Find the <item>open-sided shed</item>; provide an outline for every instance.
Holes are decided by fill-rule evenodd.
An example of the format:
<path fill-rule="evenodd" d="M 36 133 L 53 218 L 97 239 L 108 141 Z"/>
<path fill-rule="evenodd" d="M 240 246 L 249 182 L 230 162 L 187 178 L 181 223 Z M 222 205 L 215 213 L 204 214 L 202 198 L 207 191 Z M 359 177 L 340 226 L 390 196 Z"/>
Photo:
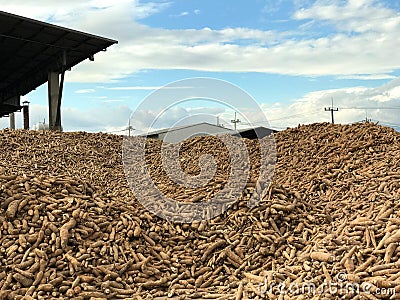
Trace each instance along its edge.
<path fill-rule="evenodd" d="M 70 69 L 86 59 L 92 60 L 95 54 L 118 42 L 114 40 L 66 28 L 0 11 L 0 117 L 6 116 L 21 109 L 20 98 L 44 83 L 48 82 L 49 123 L 50 129 L 61 129 L 61 115 L 60 111 L 64 76 L 65 71 Z"/>

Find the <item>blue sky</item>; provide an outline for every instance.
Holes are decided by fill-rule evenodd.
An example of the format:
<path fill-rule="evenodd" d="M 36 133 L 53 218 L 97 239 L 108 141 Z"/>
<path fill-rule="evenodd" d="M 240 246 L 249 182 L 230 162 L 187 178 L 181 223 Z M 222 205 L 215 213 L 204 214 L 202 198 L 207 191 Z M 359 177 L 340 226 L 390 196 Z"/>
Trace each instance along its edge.
<path fill-rule="evenodd" d="M 330 117 L 324 110 L 333 98 L 339 109 L 335 119 L 342 123 L 351 123 L 368 117 L 383 124 L 399 124 L 400 71 L 400 4 L 396 1 L 358 0 L 277 0 L 229 1 L 187 0 L 172 1 L 93 0 L 85 2 L 76 0 L 58 1 L 43 0 L 41 7 L 33 0 L 0 1 L 2 10 L 118 40 L 119 44 L 95 56 L 95 62 L 87 61 L 67 72 L 63 104 L 63 126 L 66 131 L 77 130 L 115 132 L 125 129 L 130 115 L 147 95 L 159 87 L 175 81 L 193 77 L 210 77 L 228 81 L 242 88 L 256 100 L 270 122 L 269 126 L 280 129 L 303 123 L 329 121 Z M 209 109 L 208 104 L 195 102 L 192 107 L 175 107 L 160 126 L 170 126 L 179 118 L 194 111 L 211 112 L 222 119 L 228 127 L 235 111 L 230 108 Z M 47 87 L 44 85 L 24 97 L 31 102 L 31 125 L 47 118 Z M 142 114 L 147 118 L 155 117 L 163 108 L 154 103 L 154 107 Z M 8 126 L 8 118 L 0 120 L 0 128 Z M 17 126 L 22 127 L 21 116 L 17 114 Z"/>

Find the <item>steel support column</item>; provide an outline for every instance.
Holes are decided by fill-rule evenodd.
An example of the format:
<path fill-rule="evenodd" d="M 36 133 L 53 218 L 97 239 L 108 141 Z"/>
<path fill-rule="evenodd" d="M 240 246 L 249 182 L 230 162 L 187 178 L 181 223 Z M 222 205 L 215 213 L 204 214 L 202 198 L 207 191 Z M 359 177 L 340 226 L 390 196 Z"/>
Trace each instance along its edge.
<path fill-rule="evenodd" d="M 57 130 L 61 131 L 61 97 L 60 93 L 61 91 L 59 77 L 59 72 L 48 72 L 48 94 L 49 116 L 49 130 Z"/>
<path fill-rule="evenodd" d="M 10 122 L 10 129 L 15 129 L 15 116 L 14 112 L 13 112 L 9 114 Z"/>

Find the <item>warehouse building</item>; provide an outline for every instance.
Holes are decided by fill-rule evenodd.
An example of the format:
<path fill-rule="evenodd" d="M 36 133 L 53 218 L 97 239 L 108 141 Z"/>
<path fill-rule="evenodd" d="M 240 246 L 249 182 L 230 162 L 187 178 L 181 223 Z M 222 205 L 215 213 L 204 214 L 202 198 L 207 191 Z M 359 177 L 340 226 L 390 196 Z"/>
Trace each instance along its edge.
<path fill-rule="evenodd" d="M 243 129 L 235 131 L 231 129 L 216 125 L 205 122 L 200 123 L 188 125 L 175 127 L 154 131 L 142 136 L 154 139 L 161 140 L 165 142 L 172 143 L 176 143 L 181 141 L 187 139 L 198 136 L 219 135 L 230 134 L 236 136 L 240 136 L 244 138 L 253 139 L 262 138 L 273 133 L 278 131 L 269 128 L 261 127 Z"/>

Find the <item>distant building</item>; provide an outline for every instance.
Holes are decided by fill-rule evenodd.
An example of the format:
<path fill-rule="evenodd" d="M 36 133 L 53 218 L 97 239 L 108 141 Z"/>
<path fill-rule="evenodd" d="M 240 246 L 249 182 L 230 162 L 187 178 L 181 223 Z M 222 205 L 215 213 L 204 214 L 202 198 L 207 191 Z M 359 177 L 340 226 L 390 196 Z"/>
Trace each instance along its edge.
<path fill-rule="evenodd" d="M 49 125 L 49 124 L 38 122 L 40 123 L 36 123 L 38 124 L 33 125 L 32 130 L 41 131 L 43 131 L 50 130 Z M 61 125 L 60 131 L 63 131 L 63 127 Z"/>
<path fill-rule="evenodd" d="M 154 131 L 147 134 L 146 137 L 155 139 L 162 140 L 169 143 L 176 143 L 181 141 L 187 139 L 198 136 L 218 135 L 229 134 L 233 134 L 236 132 L 230 129 L 215 125 L 204 122 L 203 123 L 181 126 Z"/>
<path fill-rule="evenodd" d="M 172 143 L 176 143 L 181 141 L 187 139 L 198 136 L 220 135 L 229 134 L 237 136 L 241 136 L 245 138 L 252 139 L 261 138 L 277 131 L 263 127 L 251 128 L 235 131 L 231 129 L 208 123 L 204 122 L 202 123 L 182 126 L 159 130 L 151 132 L 144 136 L 154 139 L 161 140 L 165 142 Z"/>
<path fill-rule="evenodd" d="M 31 128 L 34 130 L 41 131 L 45 130 L 49 130 L 49 125 L 44 123 L 40 123 L 40 122 L 36 124 Z"/>

